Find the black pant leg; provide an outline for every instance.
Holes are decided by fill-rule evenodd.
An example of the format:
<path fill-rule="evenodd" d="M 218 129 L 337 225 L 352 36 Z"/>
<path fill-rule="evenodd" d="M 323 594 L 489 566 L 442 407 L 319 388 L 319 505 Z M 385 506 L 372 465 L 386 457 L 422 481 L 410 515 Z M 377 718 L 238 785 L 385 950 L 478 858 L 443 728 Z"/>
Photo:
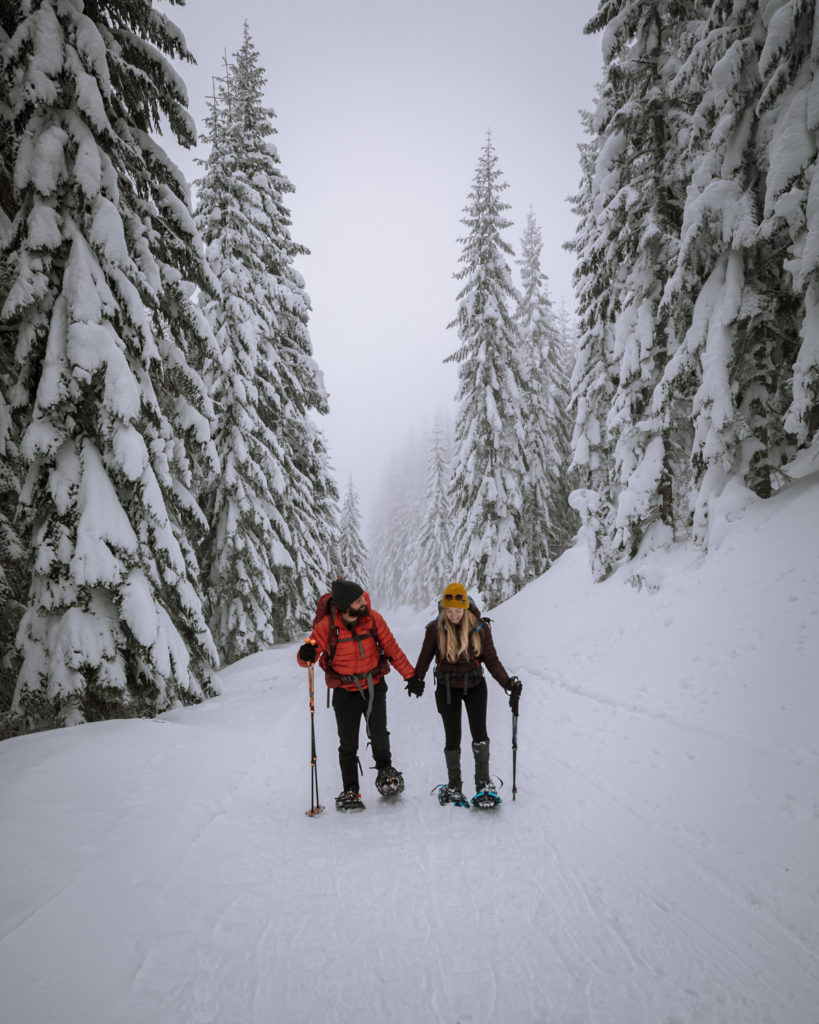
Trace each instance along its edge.
<path fill-rule="evenodd" d="M 482 742 L 488 739 L 486 727 L 486 720 L 488 693 L 486 681 L 482 680 L 478 685 L 468 691 L 462 700 L 466 709 L 471 734 L 473 742 Z"/>
<path fill-rule="evenodd" d="M 390 735 L 387 726 L 387 716 L 386 703 L 387 685 L 384 679 L 373 688 L 373 701 L 369 724 L 373 758 L 377 768 L 391 767 Z"/>
<path fill-rule="evenodd" d="M 463 694 L 460 688 L 450 687 L 450 702 L 447 704 L 447 689 L 444 683 L 436 687 L 435 697 L 437 709 L 442 719 L 445 732 L 445 749 L 450 750 L 459 749 L 461 744 L 461 703 L 463 699 Z"/>
<path fill-rule="evenodd" d="M 335 714 L 339 739 L 339 760 L 344 790 L 359 791 L 357 758 L 360 721 L 366 709 L 366 705 L 357 692 L 354 693 L 339 687 L 334 690 L 332 702 Z"/>

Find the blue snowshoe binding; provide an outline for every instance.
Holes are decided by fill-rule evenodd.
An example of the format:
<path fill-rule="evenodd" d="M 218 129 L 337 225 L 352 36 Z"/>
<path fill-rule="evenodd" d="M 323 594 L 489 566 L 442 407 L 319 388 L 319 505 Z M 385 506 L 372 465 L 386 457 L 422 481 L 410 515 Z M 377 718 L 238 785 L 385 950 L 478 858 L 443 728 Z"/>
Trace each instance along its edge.
<path fill-rule="evenodd" d="M 492 780 L 487 780 L 477 784 L 477 791 L 470 802 L 477 808 L 484 809 L 492 808 L 502 802 L 502 798 L 500 797 Z"/>
<path fill-rule="evenodd" d="M 462 791 L 460 785 L 444 784 L 437 787 L 438 800 L 440 805 L 452 804 L 459 807 L 469 807 L 469 803 Z"/>

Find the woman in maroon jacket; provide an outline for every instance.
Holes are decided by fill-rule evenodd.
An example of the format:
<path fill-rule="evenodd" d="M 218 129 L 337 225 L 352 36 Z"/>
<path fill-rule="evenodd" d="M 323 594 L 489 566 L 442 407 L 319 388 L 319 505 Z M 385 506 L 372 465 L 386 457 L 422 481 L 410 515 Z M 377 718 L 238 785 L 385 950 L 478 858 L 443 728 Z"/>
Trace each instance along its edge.
<path fill-rule="evenodd" d="M 517 677 L 509 676 L 497 655 L 489 625 L 470 602 L 465 587 L 459 583 L 451 583 L 444 589 L 439 616 L 427 625 L 423 645 L 416 664 L 414 677 L 408 681 L 408 692 L 420 698 L 424 689 L 424 678 L 431 662 L 435 657 L 436 705 L 443 720 L 448 783 L 440 787 L 438 797 L 441 804 L 453 803 L 459 806 L 468 806 L 462 787 L 460 758 L 462 705 L 466 709 L 471 735 L 475 766 L 476 793 L 471 802 L 477 806 L 491 806 L 501 801 L 489 773 L 489 739 L 486 729 L 487 688 L 482 669 L 483 664 L 510 696 L 510 702 L 516 706 L 522 686 Z"/>

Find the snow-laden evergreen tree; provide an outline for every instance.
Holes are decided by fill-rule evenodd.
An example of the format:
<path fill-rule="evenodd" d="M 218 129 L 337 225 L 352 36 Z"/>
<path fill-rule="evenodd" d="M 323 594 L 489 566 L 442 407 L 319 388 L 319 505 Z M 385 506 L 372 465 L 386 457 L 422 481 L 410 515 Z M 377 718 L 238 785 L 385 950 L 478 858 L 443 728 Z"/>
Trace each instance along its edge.
<path fill-rule="evenodd" d="M 759 59 L 762 92 L 755 108 L 771 126 L 765 137 L 767 171 L 760 233 L 766 238 L 776 239 L 784 234 L 790 244 L 785 267 L 790 274 L 798 301 L 801 345 L 793 363 L 790 403 L 784 422 L 785 431 L 794 437 L 800 447 L 819 442 L 819 83 L 819 26 L 815 0 L 792 0 L 772 6 Z"/>
<path fill-rule="evenodd" d="M 670 97 L 668 87 L 678 67 L 688 21 L 698 4 L 691 0 L 601 0 L 598 13 L 586 27 L 586 33 L 606 29 L 603 41 L 604 76 L 593 127 L 600 137 L 598 165 L 592 183 L 597 231 L 614 274 L 608 286 L 611 292 L 612 359 L 618 375 L 604 425 L 612 451 L 616 504 L 609 540 L 613 557 L 634 552 L 650 523 L 659 520 L 673 531 L 677 519 L 673 485 L 676 462 L 687 454 L 668 424 L 652 408 L 652 398 L 676 343 L 667 307 L 662 304 L 665 283 L 676 263 L 685 180 L 678 140 L 686 125 L 686 111 Z"/>
<path fill-rule="evenodd" d="M 449 326 L 457 329 L 460 345 L 446 360 L 458 363 L 456 438 L 453 475 L 455 571 L 469 591 L 491 608 L 512 595 L 526 579 L 525 554 L 521 546 L 523 506 L 521 498 L 526 471 L 525 440 L 521 417 L 522 385 L 516 325 L 513 318 L 517 297 L 507 257 L 514 257 L 513 249 L 501 233 L 511 225 L 504 212 L 510 207 L 501 197 L 506 188 L 490 132 L 480 154 L 462 221 L 468 232 L 461 239 L 460 270 L 453 276 L 462 283 L 456 316 Z"/>
<path fill-rule="evenodd" d="M 580 519 L 571 503 L 571 494 L 579 485 L 579 476 L 573 465 L 572 441 L 574 428 L 574 418 L 572 412 L 572 373 L 577 360 L 578 345 L 576 321 L 569 308 L 565 296 L 561 296 L 556 313 L 558 344 L 556 351 L 557 365 L 553 373 L 558 411 L 562 413 L 562 434 L 558 432 L 556 443 L 559 451 L 563 452 L 564 471 L 561 477 L 560 488 L 565 499 L 562 503 L 565 519 L 554 526 L 557 545 L 556 552 L 561 551 L 572 542 L 580 524 Z"/>
<path fill-rule="evenodd" d="M 18 498 L 21 487 L 21 461 L 10 399 L 13 376 L 14 348 L 13 331 L 0 331 L 0 716 L 10 708 L 15 686 L 17 670 L 14 640 L 21 615 L 26 583 L 24 546 L 16 521 Z M 5 250 L 14 211 L 12 174 L 14 146 L 11 113 L 4 90 L 0 94 L 0 251 Z M 0 82 L 5 80 L 3 71 L 9 40 L 9 32 L 13 30 L 19 14 L 10 3 L 0 14 Z M 8 290 L 6 267 L 3 262 L 0 266 L 0 309 Z"/>
<path fill-rule="evenodd" d="M 553 441 L 551 415 L 554 411 L 547 372 L 547 351 L 556 346 L 556 331 L 546 277 L 541 271 L 542 233 L 530 209 L 521 239 L 519 260 L 521 283 L 516 314 L 520 345 L 521 389 L 520 411 L 523 434 L 526 438 L 526 471 L 523 478 L 521 500 L 522 508 L 520 544 L 524 555 L 524 580 L 528 581 L 543 573 L 552 562 L 550 539 L 552 532 L 553 492 L 560 480 L 559 456 Z"/>
<path fill-rule="evenodd" d="M 14 145 L 12 114 L 5 88 L 0 94 L 0 244 L 4 244 L 4 239 L 8 232 L 15 207 L 13 195 L 13 177 Z M 0 8 L 0 80 L 6 81 L 5 70 L 9 49 L 9 39 L 20 19 L 19 6 L 15 3 L 9 3 Z M 0 297 L 5 294 L 5 286 L 0 278 Z"/>
<path fill-rule="evenodd" d="M 369 580 L 368 553 L 361 536 L 361 525 L 362 519 L 358 495 L 351 476 L 341 506 L 338 527 L 338 538 L 336 550 L 337 563 L 333 567 L 333 577 L 339 576 L 357 582 L 367 590 Z"/>
<path fill-rule="evenodd" d="M 819 325 L 816 284 L 819 267 L 819 202 L 813 194 L 819 135 L 819 103 L 816 98 L 817 39 L 815 0 L 773 0 L 769 3 L 695 0 L 653 4 L 606 1 L 590 28 L 606 27 L 603 50 L 608 66 L 593 128 L 598 154 L 576 208 L 582 219 L 576 242 L 582 338 L 574 378 L 576 409 L 575 462 L 590 469 L 590 457 L 612 445 L 601 479 L 572 496 L 590 528 L 598 578 L 634 546 L 653 514 L 675 530 L 691 528 L 696 541 L 707 547 L 714 506 L 731 480 L 766 498 L 782 483 L 782 467 L 813 440 L 819 421 Z M 655 309 L 656 282 L 665 282 L 650 334 L 641 329 L 640 312 Z M 665 207 L 646 206 L 654 178 Z M 619 208 L 610 201 L 623 186 Z M 601 411 L 607 410 L 604 430 L 599 431 Z M 641 116 L 654 111 L 645 128 Z"/>
<path fill-rule="evenodd" d="M 610 572 L 616 559 L 612 549 L 616 503 L 615 476 L 611 442 L 604 428 L 615 389 L 617 374 L 613 352 L 614 283 L 620 270 L 614 259 L 615 248 L 598 229 L 598 219 L 605 194 L 603 189 L 595 190 L 595 174 L 604 170 L 604 159 L 614 159 L 612 146 L 601 153 L 600 137 L 594 132 L 592 113 L 583 112 L 581 116 L 589 139 L 579 145 L 581 179 L 578 193 L 572 199 L 572 207 L 578 218 L 575 237 L 566 247 L 576 254 L 577 262 L 573 277 L 578 305 L 578 344 L 570 383 L 571 405 L 574 415 L 571 470 L 579 479 L 577 489 L 570 494 L 571 506 L 578 511 L 584 528 L 593 578 L 600 581 Z"/>
<path fill-rule="evenodd" d="M 189 298 L 190 288 L 211 286 L 191 214 L 185 180 L 152 137 L 164 119 L 184 145 L 195 141 L 182 84 L 166 57 L 191 59 L 177 28 L 149 4 L 112 0 L 104 6 L 32 0 L 12 6 L 16 16 L 4 54 L 2 90 L 13 131 L 11 222 L 0 253 L 3 335 L 13 334 L 16 356 L 12 392 L 26 474 L 22 495 L 32 567 L 25 612 L 17 637 L 22 660 L 15 698 L 15 708 L 36 718 L 37 708 L 48 708 L 63 723 L 154 712 L 212 693 L 216 653 L 197 594 L 198 569 L 190 539 L 203 524 L 194 491 L 217 466 L 210 435 L 212 412 L 198 370 L 212 338 Z"/>
<path fill-rule="evenodd" d="M 664 375 L 663 388 L 672 394 L 679 378 L 693 378 L 697 385 L 691 408 L 693 427 L 691 499 L 695 540 L 707 544 L 712 505 L 730 478 L 736 478 L 764 498 L 772 493 L 774 475 L 795 449 L 783 430 L 783 415 L 788 403 L 787 370 L 795 359 L 799 325 L 796 304 L 784 264 L 787 240 L 782 229 L 759 230 L 767 167 L 765 141 L 775 129 L 775 111 L 760 107 L 762 91 L 759 62 L 769 20 L 779 4 L 733 3 L 719 0 L 713 4 L 699 38 L 677 76 L 673 89 L 693 111 L 687 161 L 694 168 L 686 198 L 677 270 L 668 285 L 668 301 L 679 309 L 692 308 L 690 323 Z"/>
<path fill-rule="evenodd" d="M 260 258 L 265 238 L 264 225 L 254 224 L 259 206 L 255 182 L 242 166 L 243 149 L 242 122 L 232 120 L 235 104 L 230 66 L 211 100 L 205 142 L 212 145 L 198 192 L 197 223 L 205 241 L 210 265 L 221 286 L 221 295 L 204 299 L 203 308 L 218 342 L 222 359 L 209 367 L 207 375 L 219 415 L 214 437 L 223 471 L 203 501 L 210 528 L 202 554 L 208 621 L 222 659 L 230 662 L 275 644 L 273 605 L 278 588 L 277 569 L 293 565 L 288 551 L 289 529 L 280 512 L 285 484 L 280 447 L 274 428 L 266 424 L 280 412 L 279 387 L 272 387 L 266 378 L 277 362 L 269 339 L 275 323 L 272 294 L 275 286 Z M 273 405 L 273 412 L 265 416 L 267 404 Z"/>
<path fill-rule="evenodd" d="M 202 556 L 208 596 L 209 620 L 222 655 L 230 661 L 286 638 L 310 620 L 318 595 L 326 589 L 333 541 L 333 507 L 337 492 L 330 478 L 324 442 L 309 414 L 327 412 L 327 395 L 314 360 L 307 325 L 311 305 L 293 260 L 307 251 L 292 240 L 285 198 L 294 188 L 282 171 L 277 149 L 271 142 L 274 112 L 262 103 L 266 78 L 246 23 L 242 44 L 226 67 L 211 104 L 206 140 L 212 146 L 200 184 L 197 221 L 222 292 L 218 297 L 206 297 L 202 305 L 221 347 L 222 361 L 209 367 L 209 380 L 220 417 L 215 438 L 224 469 L 203 502 L 211 528 Z"/>
<path fill-rule="evenodd" d="M 418 559 L 413 574 L 418 583 L 421 608 L 433 601 L 454 578 L 453 568 L 452 505 L 450 487 L 451 473 L 450 464 L 451 460 L 450 449 L 440 426 L 436 420 L 430 436 L 426 472 L 426 482 L 418 546 Z"/>
<path fill-rule="evenodd" d="M 521 285 L 517 314 L 521 358 L 523 397 L 520 409 L 526 445 L 527 472 L 524 482 L 522 527 L 526 559 L 526 578 L 530 579 L 542 574 L 567 545 L 576 528 L 576 515 L 569 505 L 571 452 L 567 356 L 550 295 L 548 278 L 541 270 L 542 232 L 530 210 L 521 240 L 519 260 Z"/>
<path fill-rule="evenodd" d="M 266 149 L 276 173 L 270 173 L 270 188 L 265 197 L 265 212 L 275 236 L 269 239 L 264 258 L 269 272 L 278 282 L 278 300 L 275 310 L 278 326 L 276 350 L 282 390 L 281 416 L 277 422 L 288 483 L 284 493 L 283 516 L 291 528 L 293 568 L 280 587 L 276 620 L 280 630 L 291 633 L 311 622 L 317 597 L 326 590 L 330 551 L 333 543 L 339 495 L 330 464 L 326 440 L 315 419 L 329 412 L 323 375 L 315 361 L 308 326 L 311 304 L 303 278 L 294 265 L 295 257 L 309 251 L 290 237 L 291 219 L 286 197 L 296 189 L 283 173 L 276 145 L 268 143 Z M 235 56 L 235 81 L 238 105 L 248 126 L 252 125 L 255 138 L 276 134 L 271 120 L 276 114 L 261 105 L 265 76 L 245 25 L 243 45 Z"/>
<path fill-rule="evenodd" d="M 10 406 L 5 393 L 9 387 L 11 351 L 0 333 L 0 716 L 11 707 L 20 662 L 15 647 L 15 636 L 23 612 L 27 581 L 25 547 L 16 521 L 18 500 L 21 487 L 21 458 Z M 3 215 L 0 213 L 0 235 L 3 230 Z"/>

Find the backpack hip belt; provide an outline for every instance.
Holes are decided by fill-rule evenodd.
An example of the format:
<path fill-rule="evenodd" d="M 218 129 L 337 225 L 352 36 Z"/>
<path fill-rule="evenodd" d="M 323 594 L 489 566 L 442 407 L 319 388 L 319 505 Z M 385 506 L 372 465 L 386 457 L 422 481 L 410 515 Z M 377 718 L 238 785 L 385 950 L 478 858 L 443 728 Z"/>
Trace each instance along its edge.
<path fill-rule="evenodd" d="M 438 684 L 442 678 L 446 689 L 446 703 L 451 705 L 451 694 L 452 678 L 463 679 L 462 688 L 465 697 L 469 688 L 469 680 L 472 678 L 483 679 L 483 673 L 478 662 L 475 667 L 465 672 L 449 671 L 441 671 L 437 665 L 434 669 L 434 676 Z"/>
<path fill-rule="evenodd" d="M 374 684 L 382 678 L 376 668 L 364 674 L 354 674 L 350 676 L 340 676 L 343 682 L 354 682 L 362 699 L 366 700 L 367 704 L 365 715 L 365 724 L 367 739 L 371 739 L 369 723 L 371 714 L 374 696 Z M 367 688 L 367 694 L 365 697 L 365 692 L 362 684 L 362 680 L 366 680 Z"/>

